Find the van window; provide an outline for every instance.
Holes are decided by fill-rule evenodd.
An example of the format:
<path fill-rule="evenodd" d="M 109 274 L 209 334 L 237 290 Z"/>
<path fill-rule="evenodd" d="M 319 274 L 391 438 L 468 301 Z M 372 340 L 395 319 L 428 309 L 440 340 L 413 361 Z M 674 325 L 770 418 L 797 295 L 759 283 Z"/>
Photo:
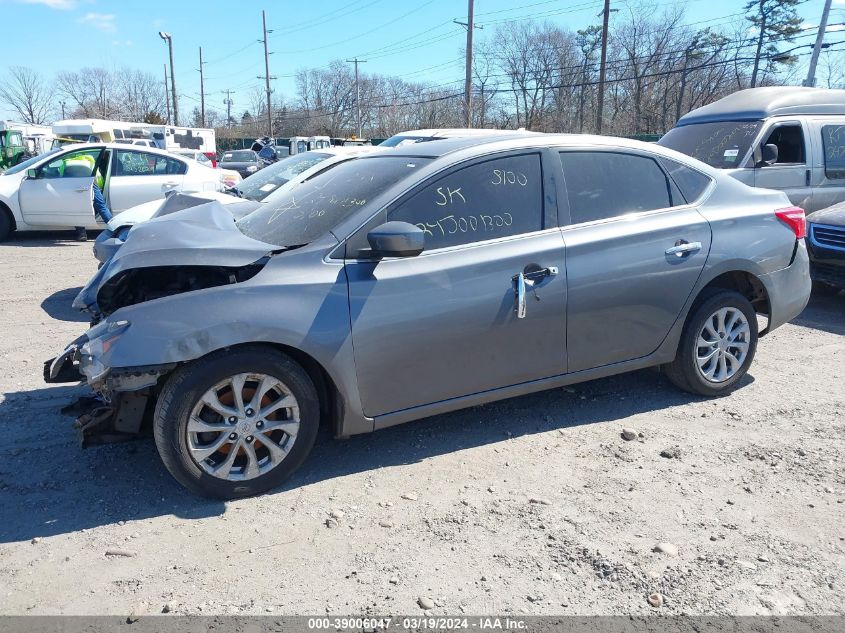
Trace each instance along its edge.
<path fill-rule="evenodd" d="M 806 162 L 805 153 L 805 147 L 802 126 L 798 123 L 779 125 L 772 130 L 764 144 L 775 144 L 778 148 L 778 156 L 776 164 L 803 164 Z"/>
<path fill-rule="evenodd" d="M 825 174 L 828 179 L 845 179 L 845 125 L 826 125 L 822 127 L 822 137 L 824 153 L 825 167 Z"/>
<path fill-rule="evenodd" d="M 672 129 L 659 140 L 658 144 L 691 156 L 713 167 L 725 169 L 738 168 L 762 126 L 761 121 L 723 121 L 685 125 Z"/>
<path fill-rule="evenodd" d="M 125 138 L 122 130 L 120 129 L 113 129 L 113 135 L 115 139 L 121 139 Z"/>

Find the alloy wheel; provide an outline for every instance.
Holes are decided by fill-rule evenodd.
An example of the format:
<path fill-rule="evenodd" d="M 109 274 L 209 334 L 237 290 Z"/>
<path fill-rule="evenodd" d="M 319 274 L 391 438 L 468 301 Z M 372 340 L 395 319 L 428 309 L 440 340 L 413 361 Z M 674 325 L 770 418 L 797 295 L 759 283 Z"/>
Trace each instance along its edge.
<path fill-rule="evenodd" d="M 709 382 L 722 383 L 733 377 L 742 367 L 748 355 L 751 336 L 751 330 L 745 314 L 736 307 L 724 307 L 717 310 L 705 320 L 697 338 L 696 347 L 696 358 L 698 369 L 703 377 Z"/>

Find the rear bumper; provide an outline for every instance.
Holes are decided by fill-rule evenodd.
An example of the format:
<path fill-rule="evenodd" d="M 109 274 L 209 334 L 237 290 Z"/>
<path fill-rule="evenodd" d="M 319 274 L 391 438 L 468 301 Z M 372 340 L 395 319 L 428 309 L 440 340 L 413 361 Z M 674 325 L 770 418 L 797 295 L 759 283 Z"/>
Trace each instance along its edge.
<path fill-rule="evenodd" d="M 770 313 L 767 333 L 797 317 L 804 309 L 809 301 L 812 285 L 809 270 L 809 258 L 806 244 L 803 239 L 798 241 L 794 258 L 791 264 L 785 268 L 760 277 L 768 293 Z"/>

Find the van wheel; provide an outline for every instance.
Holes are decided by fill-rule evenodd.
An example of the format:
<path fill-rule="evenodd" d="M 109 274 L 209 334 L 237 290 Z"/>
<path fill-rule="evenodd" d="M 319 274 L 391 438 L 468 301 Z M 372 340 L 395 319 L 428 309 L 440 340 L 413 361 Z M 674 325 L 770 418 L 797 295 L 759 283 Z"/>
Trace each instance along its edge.
<path fill-rule="evenodd" d="M 168 379 L 157 402 L 154 420 L 154 436 L 159 453 L 168 471 L 183 485 L 196 494 L 223 499 L 233 499 L 258 494 L 278 486 L 292 474 L 308 455 L 314 443 L 319 423 L 319 405 L 315 387 L 306 372 L 287 356 L 275 350 L 258 346 L 250 346 L 213 354 L 180 368 Z"/>
<path fill-rule="evenodd" d="M 738 292 L 729 290 L 716 290 L 698 303 L 689 316 L 684 328 L 675 360 L 665 367 L 666 374 L 672 383 L 682 389 L 698 395 L 715 396 L 730 392 L 746 373 L 755 355 L 758 336 L 756 313 L 748 300 Z"/>

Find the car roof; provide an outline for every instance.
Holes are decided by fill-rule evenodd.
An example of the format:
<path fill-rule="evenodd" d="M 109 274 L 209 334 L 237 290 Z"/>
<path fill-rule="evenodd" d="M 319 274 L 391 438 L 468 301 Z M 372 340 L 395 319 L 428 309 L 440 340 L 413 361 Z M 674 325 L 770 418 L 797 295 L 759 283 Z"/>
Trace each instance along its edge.
<path fill-rule="evenodd" d="M 558 134 L 536 133 L 528 135 L 523 133 L 514 133 L 509 136 L 497 135 L 490 135 L 483 137 L 466 137 L 443 139 L 388 148 L 383 152 L 373 156 L 366 154 L 358 158 L 362 160 L 378 159 L 389 155 L 413 158 L 438 158 L 453 154 L 460 154 L 458 160 L 500 151 L 525 149 L 562 148 L 568 147 L 585 148 L 628 149 L 662 155 L 712 175 L 718 171 L 687 155 L 656 144 L 621 137 L 580 134 Z M 472 152 L 476 148 L 480 151 Z"/>
<path fill-rule="evenodd" d="M 845 114 L 845 90 L 802 87 L 762 87 L 742 90 L 738 91 L 715 102 L 692 111 L 681 118 L 675 126 L 680 126 L 698 123 L 725 121 L 757 121 L 773 116 L 835 114 Z"/>
<path fill-rule="evenodd" d="M 387 150 L 388 148 L 380 148 L 377 146 L 333 146 L 329 148 L 325 148 L 310 150 L 310 152 L 317 153 L 329 154 L 333 156 L 340 156 L 364 154 Z"/>
<path fill-rule="evenodd" d="M 524 134 L 536 134 L 536 132 L 528 131 L 522 128 L 518 130 L 483 128 L 429 128 L 404 131 L 393 135 L 399 137 L 420 137 L 451 138 L 472 136 L 474 137 L 494 135 L 510 135 L 519 133 Z"/>

